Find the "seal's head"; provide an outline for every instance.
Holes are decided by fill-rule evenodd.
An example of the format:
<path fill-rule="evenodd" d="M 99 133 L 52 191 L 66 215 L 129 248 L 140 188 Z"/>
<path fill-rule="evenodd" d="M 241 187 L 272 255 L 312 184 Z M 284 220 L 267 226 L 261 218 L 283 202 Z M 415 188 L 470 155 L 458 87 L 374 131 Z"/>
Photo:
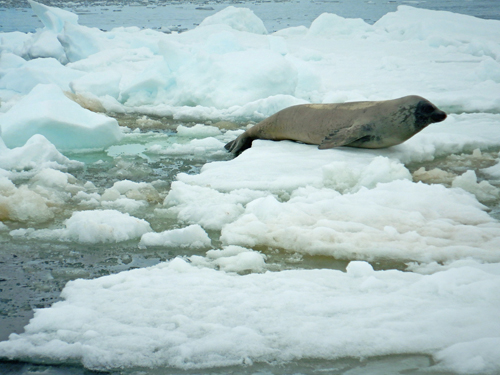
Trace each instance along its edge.
<path fill-rule="evenodd" d="M 427 100 L 422 98 L 417 104 L 415 111 L 415 127 L 418 129 L 422 129 L 432 123 L 436 123 L 445 120 L 447 116 L 446 113 L 440 110 L 433 104 Z"/>

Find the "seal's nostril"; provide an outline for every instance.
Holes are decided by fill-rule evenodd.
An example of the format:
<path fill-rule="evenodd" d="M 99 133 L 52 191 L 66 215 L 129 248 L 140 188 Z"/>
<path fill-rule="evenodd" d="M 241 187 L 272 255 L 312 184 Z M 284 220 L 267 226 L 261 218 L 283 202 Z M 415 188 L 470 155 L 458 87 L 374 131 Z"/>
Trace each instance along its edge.
<path fill-rule="evenodd" d="M 435 111 L 431 116 L 431 120 L 432 118 L 433 122 L 440 122 L 446 119 L 447 116 L 446 113 L 445 113 L 441 111 Z"/>

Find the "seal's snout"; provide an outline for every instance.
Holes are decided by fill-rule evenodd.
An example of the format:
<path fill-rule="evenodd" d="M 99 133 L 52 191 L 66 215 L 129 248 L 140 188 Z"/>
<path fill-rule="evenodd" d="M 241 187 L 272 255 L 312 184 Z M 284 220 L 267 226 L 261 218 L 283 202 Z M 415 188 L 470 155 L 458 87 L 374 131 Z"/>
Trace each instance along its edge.
<path fill-rule="evenodd" d="M 444 121 L 447 117 L 446 113 L 442 111 L 436 109 L 432 114 L 431 116 L 431 120 L 435 123 L 435 122 L 439 122 Z"/>
<path fill-rule="evenodd" d="M 437 108 L 435 105 L 426 100 L 421 100 L 416 107 L 415 116 L 416 120 L 415 124 L 417 129 L 422 129 L 428 125 L 432 123 L 440 122 L 446 119 L 447 116 L 446 113 Z"/>

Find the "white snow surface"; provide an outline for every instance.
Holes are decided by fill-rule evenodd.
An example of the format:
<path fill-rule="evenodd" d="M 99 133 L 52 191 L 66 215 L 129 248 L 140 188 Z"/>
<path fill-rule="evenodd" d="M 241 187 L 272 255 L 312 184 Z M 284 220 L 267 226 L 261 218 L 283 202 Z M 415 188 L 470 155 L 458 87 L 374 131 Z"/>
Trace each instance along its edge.
<path fill-rule="evenodd" d="M 45 27 L 32 34 L 0 33 L 0 221 L 0 235 L 43 241 L 68 241 L 89 244 L 134 241 L 141 247 L 155 246 L 197 251 L 195 255 L 92 280 L 71 280 L 61 293 L 64 300 L 37 312 L 24 331 L 0 343 L 0 358 L 79 362 L 91 369 L 170 366 L 184 369 L 306 359 L 362 358 L 395 354 L 431 354 L 437 370 L 474 374 L 500 373 L 500 223 L 490 211 L 498 213 L 500 174 L 500 44 L 500 22 L 403 6 L 372 24 L 324 13 L 308 27 L 288 28 L 269 35 L 259 18 L 248 9 L 230 7 L 208 18 L 197 28 L 178 34 L 119 27 L 107 32 L 78 25 L 77 15 L 29 1 Z M 206 163 L 198 174 L 179 173 L 166 194 L 157 191 L 158 184 L 121 179 L 100 192 L 91 181 L 80 181 L 70 173 L 85 164 L 67 157 L 76 150 L 99 149 L 110 159 L 126 153 L 139 155 L 147 165 L 149 156 L 193 158 L 224 154 L 224 144 L 242 132 L 216 127 L 216 121 L 258 121 L 283 108 L 300 103 L 390 99 L 409 94 L 423 95 L 449 114 L 443 123 L 433 124 L 403 144 L 383 150 L 339 149 L 319 150 L 315 146 L 289 142 L 255 141 L 252 147 L 233 160 Z M 199 122 L 194 126 L 178 125 L 176 135 L 155 143 L 155 134 L 125 133 L 114 119 L 89 110 L 167 117 Z M 328 269 L 275 270 L 266 266 L 267 256 L 277 250 L 301 256 L 324 256 L 350 261 L 346 272 Z M 459 175 L 441 170 L 410 172 L 410 167 L 449 158 L 463 170 Z M 376 270 L 366 261 L 408 263 L 408 271 Z M 162 220 L 175 222 L 172 227 L 156 231 L 148 220 Z M 491 166 L 479 170 L 473 165 L 489 159 Z M 128 164 L 121 160 L 123 174 Z"/>
<path fill-rule="evenodd" d="M 41 356 L 58 360 L 79 360 L 88 368 L 103 369 L 124 366 L 170 366 L 184 368 L 199 368 L 250 363 L 254 361 L 288 361 L 301 358 L 319 358 L 332 359 L 348 356 L 364 357 L 400 353 L 424 353 L 433 354 L 461 369 L 497 370 L 499 338 L 495 334 L 500 328 L 498 317 L 499 299 L 492 298 L 500 286 L 500 269 L 497 265 L 486 265 L 470 262 L 429 275 L 391 270 L 375 271 L 367 262 L 350 262 L 346 273 L 333 270 L 302 270 L 271 272 L 243 276 L 194 266 L 179 258 L 151 268 L 134 270 L 89 281 L 79 280 L 69 282 L 61 296 L 66 300 L 54 304 L 52 308 L 39 310 L 22 335 L 13 334 L 8 342 L 0 343 L 2 354 L 10 357 L 23 358 Z M 474 346 L 473 352 L 463 349 Z"/>

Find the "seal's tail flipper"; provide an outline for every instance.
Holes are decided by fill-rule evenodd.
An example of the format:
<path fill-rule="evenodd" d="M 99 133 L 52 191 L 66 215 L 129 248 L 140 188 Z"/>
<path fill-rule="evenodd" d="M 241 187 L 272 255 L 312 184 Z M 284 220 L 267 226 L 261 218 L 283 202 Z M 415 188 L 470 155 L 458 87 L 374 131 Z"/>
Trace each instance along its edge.
<path fill-rule="evenodd" d="M 249 137 L 242 133 L 239 137 L 225 145 L 225 149 L 234 154 L 237 156 L 243 152 L 245 150 L 251 147 L 253 139 L 253 138 Z"/>

